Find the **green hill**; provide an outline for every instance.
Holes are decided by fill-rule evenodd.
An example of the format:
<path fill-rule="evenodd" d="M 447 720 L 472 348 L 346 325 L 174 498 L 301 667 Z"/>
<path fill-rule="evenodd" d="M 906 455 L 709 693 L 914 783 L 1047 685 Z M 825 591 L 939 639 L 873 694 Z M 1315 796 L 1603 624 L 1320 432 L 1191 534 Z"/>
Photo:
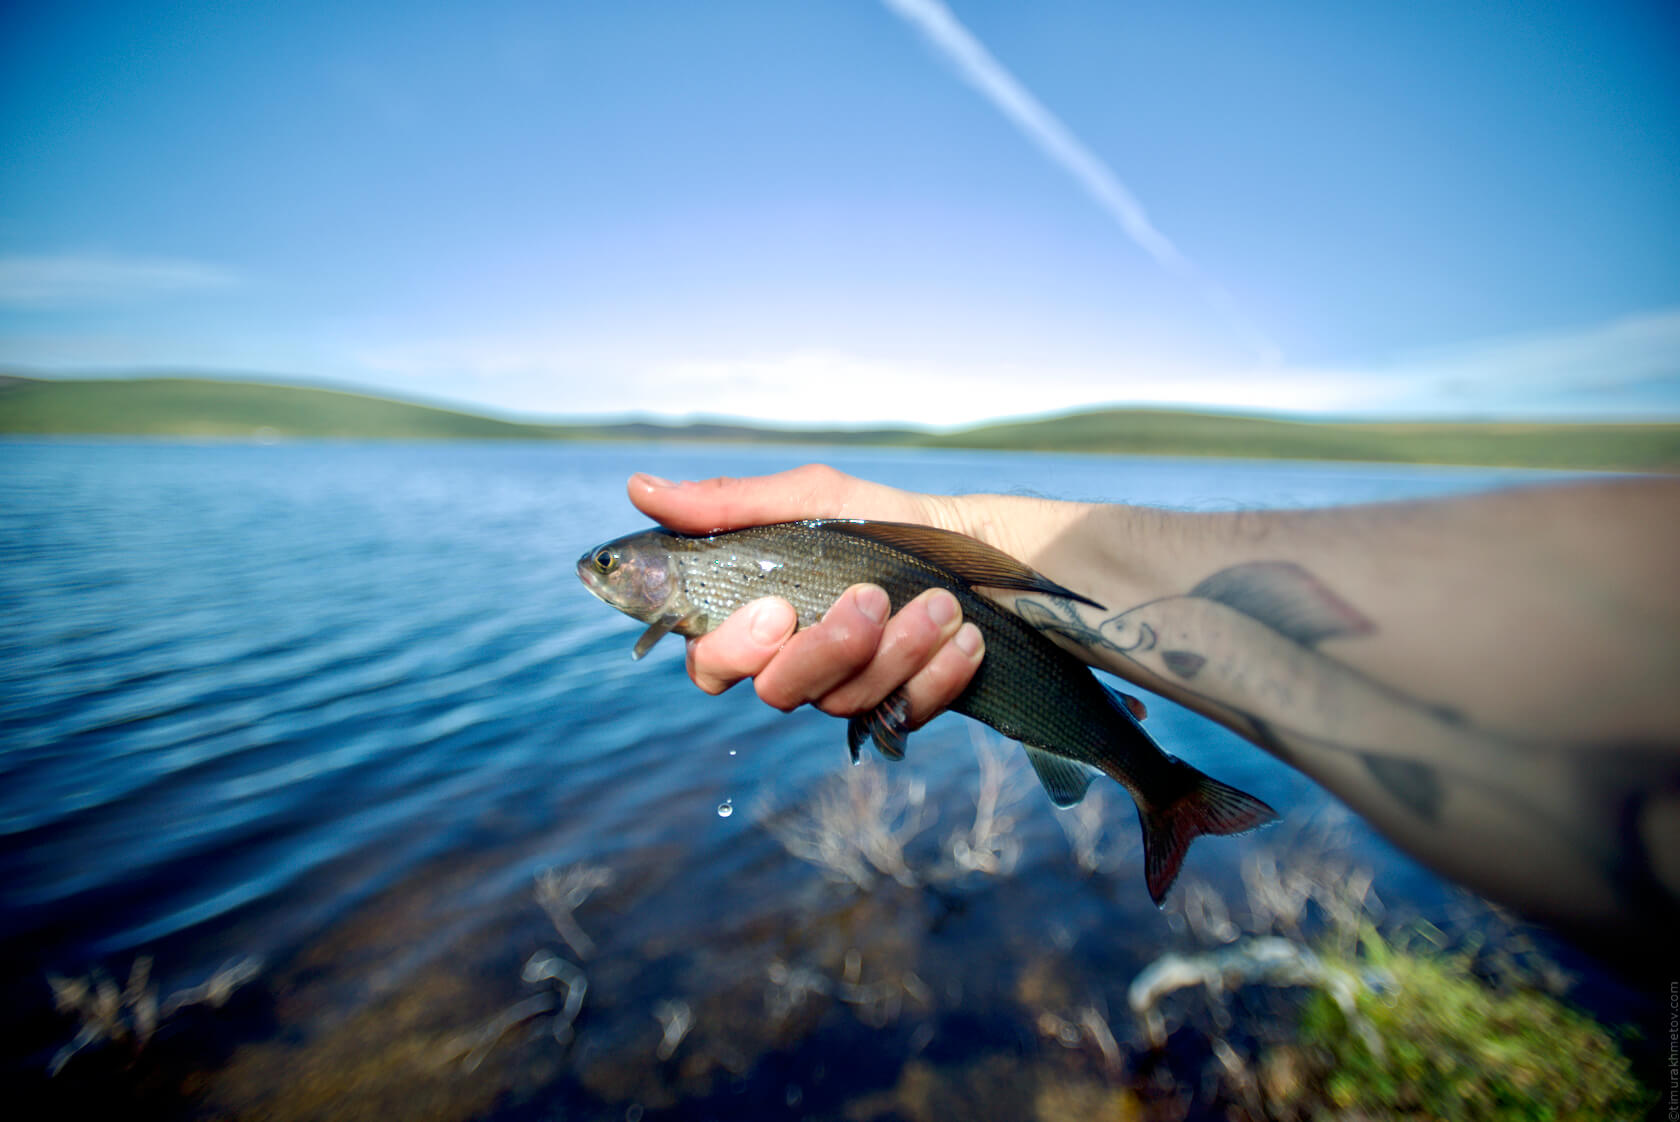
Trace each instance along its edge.
<path fill-rule="evenodd" d="M 1372 423 L 1297 421 L 1229 415 L 1137 410 L 1104 410 L 1034 420 L 996 424 L 928 438 L 933 446 L 1153 455 L 1215 455 L 1239 458 L 1291 458 L 1620 470 L 1680 470 L 1680 424 L 1612 423 L 1576 424 L 1522 423 Z"/>
<path fill-rule="evenodd" d="M 196 378 L 40 379 L 0 375 L 0 433 L 46 435 L 131 435 L 250 439 L 265 437 L 372 439 L 584 439 L 903 443 L 919 441 L 926 433 L 906 429 L 846 430 L 839 429 L 787 430 L 718 423 L 670 425 L 645 422 L 558 424 L 509 420 L 352 392 L 303 386 Z"/>
<path fill-rule="evenodd" d="M 947 433 L 912 429 L 795 429 L 711 422 L 672 424 L 632 421 L 594 424 L 551 424 L 510 420 L 344 391 L 298 386 L 192 378 L 73 380 L 0 377 L 0 435 L 139 435 L 196 438 L 257 439 L 285 437 L 367 439 L 669 440 L 864 444 L 1117 454 L 1393 461 L 1589 469 L 1680 471 L 1680 424 L 1398 423 L 1318 422 L 1157 410 L 1103 410 L 977 426 Z"/>
<path fill-rule="evenodd" d="M 550 435 L 547 426 L 527 424 L 354 393 L 308 387 L 182 378 L 75 380 L 8 378 L 0 387 L 0 433 L 154 435 L 251 438 L 268 429 L 278 435 L 357 438 L 448 438 L 453 439 L 544 438 Z"/>

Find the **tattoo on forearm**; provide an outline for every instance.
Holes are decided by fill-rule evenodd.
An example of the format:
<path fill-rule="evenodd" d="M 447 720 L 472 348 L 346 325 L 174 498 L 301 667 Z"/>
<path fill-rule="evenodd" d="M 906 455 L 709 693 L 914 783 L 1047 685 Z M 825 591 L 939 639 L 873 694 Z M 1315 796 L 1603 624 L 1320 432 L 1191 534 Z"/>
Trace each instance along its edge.
<path fill-rule="evenodd" d="M 1015 609 L 1029 624 L 1130 662 L 1135 668 L 1220 712 L 1287 761 L 1322 775 L 1339 769 L 1335 759 L 1357 759 L 1359 768 L 1412 823 L 1385 814 L 1390 825 L 1415 838 L 1442 831 L 1480 839 L 1489 818 L 1519 824 L 1521 845 L 1536 837 L 1567 847 L 1620 890 L 1675 899 L 1676 887 L 1657 885 L 1643 847 L 1628 851 L 1626 793 L 1592 790 L 1599 778 L 1583 774 L 1583 759 L 1605 761 L 1620 750 L 1596 749 L 1591 757 L 1553 745 L 1523 743 L 1472 724 L 1450 708 L 1429 703 L 1368 676 L 1320 649 L 1326 641 L 1369 637 L 1377 631 L 1373 622 L 1302 567 L 1290 562 L 1255 562 L 1220 570 L 1181 595 L 1159 598 L 1111 615 L 1066 600 L 1021 599 Z"/>

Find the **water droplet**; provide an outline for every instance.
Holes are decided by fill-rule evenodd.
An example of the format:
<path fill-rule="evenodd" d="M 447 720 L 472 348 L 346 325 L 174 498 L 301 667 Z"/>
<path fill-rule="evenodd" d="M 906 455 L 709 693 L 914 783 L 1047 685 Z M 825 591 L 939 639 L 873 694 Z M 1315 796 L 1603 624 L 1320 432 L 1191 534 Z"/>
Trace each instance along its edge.
<path fill-rule="evenodd" d="M 717 813 L 719 817 L 727 818 L 733 814 L 732 798 L 727 798 L 717 806 Z"/>

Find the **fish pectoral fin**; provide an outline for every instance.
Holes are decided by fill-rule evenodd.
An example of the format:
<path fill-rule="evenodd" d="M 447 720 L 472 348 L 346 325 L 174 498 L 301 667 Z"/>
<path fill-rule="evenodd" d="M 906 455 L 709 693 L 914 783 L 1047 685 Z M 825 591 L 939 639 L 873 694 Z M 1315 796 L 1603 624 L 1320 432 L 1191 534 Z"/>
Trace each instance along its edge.
<path fill-rule="evenodd" d="M 1094 769 L 1080 763 L 1028 745 L 1023 745 L 1030 763 L 1054 805 L 1061 809 L 1077 805 L 1084 797 L 1098 772 Z"/>
<path fill-rule="evenodd" d="M 896 762 L 904 759 L 909 729 L 909 702 L 901 691 L 895 691 L 870 713 L 853 716 L 848 723 L 848 745 L 854 763 L 858 763 L 859 749 L 865 738 L 872 739 L 883 758 Z"/>
<path fill-rule="evenodd" d="M 1326 638 L 1370 634 L 1376 627 L 1367 617 L 1327 588 L 1307 570 L 1292 562 L 1251 562 L 1224 569 L 1199 582 L 1187 595 L 1217 602 L 1246 615 L 1301 644 L 1311 646 Z"/>
<path fill-rule="evenodd" d="M 642 658 L 665 636 L 696 617 L 694 613 L 687 615 L 668 613 L 653 621 L 636 642 L 632 651 L 633 658 L 637 660 Z"/>
<path fill-rule="evenodd" d="M 976 539 L 954 532 L 923 525 L 877 521 L 825 519 L 805 523 L 828 531 L 876 541 L 911 554 L 942 569 L 966 583 L 986 587 L 1038 593 L 1088 604 L 1101 610 L 1103 606 L 1050 580 L 1016 559 Z"/>
<path fill-rule="evenodd" d="M 1206 663 L 1205 656 L 1188 650 L 1172 649 L 1161 651 L 1161 657 L 1168 670 L 1181 678 L 1188 680 L 1193 678 Z"/>

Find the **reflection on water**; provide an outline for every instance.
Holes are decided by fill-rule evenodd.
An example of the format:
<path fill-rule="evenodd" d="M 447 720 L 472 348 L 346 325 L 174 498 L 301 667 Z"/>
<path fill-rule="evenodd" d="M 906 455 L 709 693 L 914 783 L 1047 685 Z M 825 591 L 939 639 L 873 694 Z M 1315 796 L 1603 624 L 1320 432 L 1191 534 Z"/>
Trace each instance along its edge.
<path fill-rule="evenodd" d="M 685 683 L 677 644 L 631 663 L 636 624 L 600 606 L 575 583 L 570 558 L 639 523 L 621 489 L 634 468 L 675 477 L 765 471 L 820 457 L 884 481 L 935 491 L 997 489 L 1199 508 L 1355 501 L 1480 487 L 1514 472 L 822 450 L 561 446 L 7 442 L 0 445 L 0 981 L 8 1075 L 54 1102 L 131 1098 L 171 1114 L 184 1102 L 231 1115 L 575 1116 L 1089 1117 L 1153 1102 L 1124 1001 L 1129 980 L 1164 949 L 1192 944 L 1249 909 L 1244 861 L 1279 849 L 1327 809 L 1311 785 L 1221 730 L 1157 699 L 1151 728 L 1168 749 L 1283 810 L 1286 822 L 1257 838 L 1204 840 L 1167 912 L 1149 906 L 1135 854 L 1135 819 L 1119 791 L 1062 816 L 1021 775 L 1014 753 L 975 747 L 961 718 L 943 718 L 916 737 L 907 763 L 846 768 L 843 726 L 818 714 L 777 715 L 744 692 L 709 699 Z M 1452 895 L 1355 823 L 1344 841 L 1389 910 L 1444 918 Z M 49 1085 L 44 1074 L 82 1024 L 106 1025 Z M 85 989 L 55 1014 L 49 974 Z M 221 992 L 231 963 L 259 963 L 263 973 Z"/>

